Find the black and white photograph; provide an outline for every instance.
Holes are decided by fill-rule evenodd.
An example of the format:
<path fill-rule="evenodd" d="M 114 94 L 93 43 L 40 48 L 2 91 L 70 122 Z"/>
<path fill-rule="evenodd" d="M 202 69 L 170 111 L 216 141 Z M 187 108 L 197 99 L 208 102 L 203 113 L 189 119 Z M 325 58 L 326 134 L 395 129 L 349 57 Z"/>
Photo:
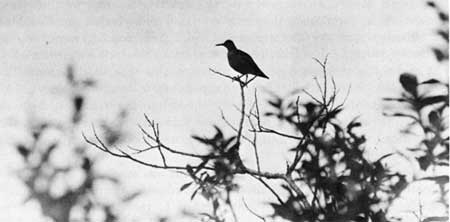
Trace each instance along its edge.
<path fill-rule="evenodd" d="M 0 221 L 19 222 L 449 222 L 449 5 L 447 0 L 208 0 L 201 1 L 167 0 L 0 0 Z"/>

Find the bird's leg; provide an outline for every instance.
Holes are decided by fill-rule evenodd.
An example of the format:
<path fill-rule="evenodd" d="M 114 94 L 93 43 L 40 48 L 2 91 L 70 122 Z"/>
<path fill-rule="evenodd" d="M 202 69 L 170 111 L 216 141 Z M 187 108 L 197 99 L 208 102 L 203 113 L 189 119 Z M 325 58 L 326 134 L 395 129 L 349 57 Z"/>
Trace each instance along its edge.
<path fill-rule="evenodd" d="M 240 80 L 242 76 L 243 75 L 236 75 L 238 76 L 234 76 L 233 79 L 233 80 L 241 82 L 240 81 L 242 80 Z"/>
<path fill-rule="evenodd" d="M 238 75 L 234 77 L 234 79 L 239 80 L 245 75 Z"/>
<path fill-rule="evenodd" d="M 248 82 L 248 74 L 246 74 L 242 76 L 245 76 L 245 80 L 243 82 L 242 80 L 242 84 L 244 87 L 247 86 Z"/>
<path fill-rule="evenodd" d="M 248 77 L 246 76 L 248 75 L 240 75 L 233 77 L 233 80 L 235 80 L 239 82 L 241 84 L 245 86 L 246 82 L 245 84 L 246 80 L 245 82 L 240 79 L 244 76 Z"/>
<path fill-rule="evenodd" d="M 256 78 L 258 76 L 254 76 L 249 80 L 248 81 L 248 76 L 247 76 L 244 86 L 246 86 Z"/>

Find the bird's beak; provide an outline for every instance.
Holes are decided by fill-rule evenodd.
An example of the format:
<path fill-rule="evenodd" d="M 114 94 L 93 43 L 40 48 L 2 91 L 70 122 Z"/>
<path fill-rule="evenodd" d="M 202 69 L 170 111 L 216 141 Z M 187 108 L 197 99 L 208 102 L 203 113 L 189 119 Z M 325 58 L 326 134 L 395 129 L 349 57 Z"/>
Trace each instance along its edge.
<path fill-rule="evenodd" d="M 222 43 L 218 43 L 220 44 L 216 44 L 216 46 L 224 46 L 224 44 Z"/>

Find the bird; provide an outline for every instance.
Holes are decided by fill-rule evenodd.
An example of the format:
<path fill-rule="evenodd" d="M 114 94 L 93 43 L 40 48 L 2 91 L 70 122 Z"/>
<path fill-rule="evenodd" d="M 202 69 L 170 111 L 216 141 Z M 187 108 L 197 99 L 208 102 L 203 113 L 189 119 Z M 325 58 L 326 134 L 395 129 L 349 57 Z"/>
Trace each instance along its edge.
<path fill-rule="evenodd" d="M 237 48 L 232 40 L 226 40 L 224 43 L 216 44 L 216 46 L 224 46 L 228 50 L 227 54 L 229 65 L 236 71 L 243 75 L 242 76 L 250 74 L 254 75 L 256 77 L 260 77 L 268 79 L 270 78 L 262 72 L 250 55 L 243 51 Z"/>

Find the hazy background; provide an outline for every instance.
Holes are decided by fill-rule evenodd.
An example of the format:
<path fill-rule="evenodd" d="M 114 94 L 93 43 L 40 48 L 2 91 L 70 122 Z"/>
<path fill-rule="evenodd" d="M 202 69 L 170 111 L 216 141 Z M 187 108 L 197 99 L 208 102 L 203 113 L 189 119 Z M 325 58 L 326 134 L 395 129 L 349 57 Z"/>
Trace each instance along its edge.
<path fill-rule="evenodd" d="M 386 0 L 382 1 L 357 0 L 347 1 L 331 0 L 315 1 L 204 1 L 190 4 L 186 1 L 9 1 L 1 0 L 0 5 L 0 142 L 0 220 L 19 221 L 36 221 L 40 213 L 32 203 L 21 205 L 26 193 L 13 173 L 20 165 L 20 159 L 11 145 L 20 138 L 29 115 L 49 119 L 63 119 L 70 111 L 59 108 L 67 106 L 67 92 L 63 84 L 66 64 L 74 64 L 77 75 L 96 79 L 99 83 L 98 88 L 90 91 L 87 105 L 89 122 L 83 131 L 90 132 L 89 125 L 104 117 L 112 117 L 121 106 L 127 108 L 130 115 L 127 127 L 129 144 L 140 144 L 140 137 L 136 124 L 144 122 L 143 112 L 161 123 L 162 138 L 169 143 L 187 150 L 201 151 L 202 147 L 189 138 L 195 133 L 208 135 L 212 124 L 223 124 L 220 117 L 220 108 L 233 120 L 236 114 L 233 105 L 240 101 L 235 86 L 208 71 L 209 67 L 234 75 L 226 60 L 226 49 L 214 45 L 231 38 L 239 48 L 251 54 L 270 80 L 258 79 L 252 84 L 259 89 L 261 99 L 269 97 L 264 89 L 284 95 L 297 88 L 315 89 L 313 77 L 320 74 L 320 68 L 310 57 L 322 58 L 329 52 L 329 73 L 334 76 L 343 97 L 350 84 L 351 90 L 342 118 L 345 122 L 359 114 L 368 138 L 368 148 L 376 154 L 391 151 L 408 143 L 400 138 L 398 131 L 401 125 L 382 115 L 384 105 L 380 98 L 399 94 L 398 74 L 405 71 L 416 72 L 421 80 L 439 74 L 446 80 L 447 65 L 437 64 L 429 48 L 440 40 L 432 33 L 439 24 L 434 12 L 425 6 L 425 1 Z M 189 194 L 178 194 L 179 187 L 184 181 L 172 173 L 157 171 L 105 156 L 103 167 L 124 178 L 129 189 L 138 188 L 144 189 L 148 192 L 133 202 L 133 206 L 124 209 L 127 220 L 149 218 L 179 213 L 181 207 L 197 209 L 189 200 Z M 258 206 L 270 199 L 256 195 L 260 187 L 251 182 L 242 188 L 251 206 Z M 265 143 L 262 153 L 272 156 L 261 160 L 267 168 L 284 162 L 284 156 Z M 248 215 L 245 209 L 238 209 L 238 213 Z M 197 204 L 206 204 L 198 197 Z"/>

